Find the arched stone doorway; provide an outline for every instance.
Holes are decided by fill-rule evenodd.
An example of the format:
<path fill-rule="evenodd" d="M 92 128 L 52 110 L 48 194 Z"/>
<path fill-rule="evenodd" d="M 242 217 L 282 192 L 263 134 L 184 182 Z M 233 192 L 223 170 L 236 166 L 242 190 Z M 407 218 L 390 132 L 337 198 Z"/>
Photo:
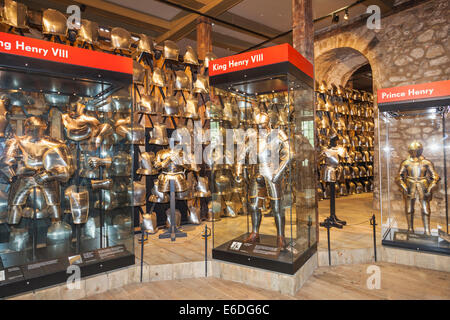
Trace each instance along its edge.
<path fill-rule="evenodd" d="M 378 208 L 379 204 L 377 171 L 378 165 L 378 144 L 376 132 L 377 128 L 377 118 L 376 91 L 379 86 L 379 79 L 378 75 L 379 65 L 374 54 L 372 54 L 370 48 L 376 45 L 377 39 L 374 34 L 367 33 L 370 35 L 364 35 L 363 38 L 355 38 L 354 34 L 350 35 L 346 37 L 341 34 L 334 37 L 329 37 L 323 40 L 320 40 L 315 43 L 315 78 L 316 82 L 320 83 L 324 81 L 329 85 L 334 84 L 337 86 L 350 87 L 353 88 L 352 84 L 349 85 L 349 81 L 358 70 L 366 68 L 370 70 L 372 86 L 369 91 L 373 93 L 374 99 L 374 115 L 375 129 L 373 137 L 374 150 L 373 165 L 373 208 Z"/>

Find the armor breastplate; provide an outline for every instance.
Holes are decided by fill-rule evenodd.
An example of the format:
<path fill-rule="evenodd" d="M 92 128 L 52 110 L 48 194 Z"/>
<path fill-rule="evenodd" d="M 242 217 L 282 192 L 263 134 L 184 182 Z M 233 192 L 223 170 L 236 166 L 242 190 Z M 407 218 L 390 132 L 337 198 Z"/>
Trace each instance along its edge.
<path fill-rule="evenodd" d="M 326 165 L 328 166 L 337 167 L 339 164 L 339 157 L 345 157 L 345 149 L 341 147 L 333 147 L 335 148 L 330 148 L 325 150 L 324 152 L 326 156 Z"/>
<path fill-rule="evenodd" d="M 411 160 L 407 160 L 407 170 L 408 176 L 405 178 L 409 181 L 416 182 L 422 181 L 427 179 L 426 175 L 427 173 L 427 168 L 425 164 L 422 162 L 425 162 L 421 160 L 415 161 Z"/>

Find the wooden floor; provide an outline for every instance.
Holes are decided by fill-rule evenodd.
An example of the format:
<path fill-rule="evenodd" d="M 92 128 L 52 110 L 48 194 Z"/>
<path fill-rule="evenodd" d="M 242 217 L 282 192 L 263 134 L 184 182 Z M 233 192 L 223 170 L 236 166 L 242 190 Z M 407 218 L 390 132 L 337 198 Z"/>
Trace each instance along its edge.
<path fill-rule="evenodd" d="M 379 212 L 372 210 L 372 193 L 368 193 L 339 198 L 336 201 L 336 213 L 339 218 L 347 221 L 348 225 L 342 229 L 337 229 L 333 228 L 331 232 L 331 249 L 358 248 L 367 248 L 373 246 L 372 229 L 369 223 L 372 214 L 376 213 L 378 223 L 377 236 L 380 236 L 380 217 Z M 187 238 L 180 238 L 173 242 L 169 239 L 159 239 L 159 235 L 165 230 L 160 230 L 157 234 L 149 236 L 149 240 L 145 243 L 144 254 L 144 261 L 149 264 L 153 265 L 200 261 L 204 260 L 205 250 L 205 243 L 201 236 L 204 230 L 205 223 L 199 226 L 189 225 L 182 226 L 182 228 L 187 234 Z M 225 233 L 235 232 L 237 236 L 246 230 L 246 217 L 242 216 L 236 219 L 230 218 L 223 218 L 220 222 L 215 224 L 216 231 L 224 237 Z M 319 222 L 329 215 L 329 201 L 325 200 L 319 202 Z M 326 250 L 327 243 L 326 238 L 326 229 L 320 227 L 319 244 L 319 250 Z M 273 234 L 275 234 L 275 226 L 273 218 L 267 217 L 263 217 L 263 227 L 272 228 Z M 141 257 L 140 246 L 137 241 L 140 236 L 136 236 L 135 246 L 137 259 Z M 212 239 L 210 238 L 208 242 L 208 257 L 211 258 Z M 212 228 L 212 223 L 207 223 L 208 227 Z"/>
<path fill-rule="evenodd" d="M 381 216 L 379 211 L 373 209 L 373 193 L 363 193 L 336 199 L 336 215 L 339 219 L 347 221 L 347 225 L 342 229 L 332 228 L 330 236 L 332 249 L 349 249 L 373 247 L 373 228 L 370 224 L 370 219 L 374 213 L 376 217 L 377 227 L 377 237 L 380 241 L 381 229 Z M 330 200 L 324 200 L 319 202 L 319 222 L 323 221 L 329 215 L 330 207 Z M 327 232 L 325 228 L 319 228 L 319 249 L 327 249 Z"/>
<path fill-rule="evenodd" d="M 406 299 L 410 300 L 419 299 L 441 299 L 450 300 L 450 273 L 434 271 L 413 267 L 384 263 L 378 263 L 381 275 L 381 288 L 371 290 L 367 288 L 366 281 L 369 276 L 366 272 L 369 265 L 347 265 L 332 267 L 319 267 L 295 296 L 282 295 L 275 292 L 256 288 L 233 282 L 212 278 L 190 279 L 171 281 L 163 281 L 129 285 L 122 288 L 113 290 L 87 298 L 94 300 L 103 300 L 116 299 L 151 300 L 155 299 L 182 300 L 188 299 L 197 300 L 215 300 L 228 299 L 246 300 L 311 299 L 341 300 L 378 299 Z"/>

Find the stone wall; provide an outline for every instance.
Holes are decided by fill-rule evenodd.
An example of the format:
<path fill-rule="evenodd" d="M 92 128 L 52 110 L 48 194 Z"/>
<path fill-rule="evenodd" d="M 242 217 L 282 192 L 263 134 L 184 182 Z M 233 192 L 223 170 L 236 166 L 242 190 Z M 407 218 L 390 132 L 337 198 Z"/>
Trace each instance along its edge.
<path fill-rule="evenodd" d="M 377 30 L 367 29 L 365 20 L 357 21 L 317 34 L 315 38 L 315 73 L 317 81 L 326 80 L 331 83 L 345 85 L 351 74 L 368 61 L 371 65 L 374 85 L 375 107 L 376 109 L 376 89 L 398 86 L 431 82 L 450 79 L 450 45 L 449 41 L 450 7 L 448 0 L 431 0 L 429 1 L 412 1 L 421 3 L 412 7 L 411 1 L 402 3 L 393 14 L 382 16 L 381 29 Z M 375 178 L 374 207 L 379 208 L 379 186 Z M 378 175 L 378 142 L 376 136 L 375 141 L 375 177 Z M 398 140 L 405 144 L 404 139 L 410 139 L 411 135 L 406 134 Z M 376 120 L 376 129 L 378 124 Z"/>

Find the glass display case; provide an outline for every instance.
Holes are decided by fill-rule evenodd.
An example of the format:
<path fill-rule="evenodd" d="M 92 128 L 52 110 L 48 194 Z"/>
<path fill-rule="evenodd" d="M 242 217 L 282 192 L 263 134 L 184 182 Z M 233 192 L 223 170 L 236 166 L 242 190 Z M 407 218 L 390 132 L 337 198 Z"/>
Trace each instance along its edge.
<path fill-rule="evenodd" d="M 382 216 L 382 244 L 404 248 L 450 254 L 448 204 L 449 126 L 449 90 L 450 82 L 448 81 L 412 86 L 386 89 L 378 91 L 379 109 L 380 204 Z M 420 91 L 423 96 L 418 96 Z"/>
<path fill-rule="evenodd" d="M 213 225 L 213 258 L 289 274 L 293 274 L 316 252 L 317 244 L 316 228 L 317 214 L 316 204 L 314 120 L 312 65 L 288 44 L 215 60 L 209 65 L 210 85 L 215 88 L 210 107 L 211 154 L 214 158 L 211 174 L 212 201 L 210 208 Z"/>
<path fill-rule="evenodd" d="M 132 99 L 130 93 L 132 82 L 132 59 L 4 33 L 0 33 L 0 201 L 0 296 L 7 296 L 67 281 L 69 265 L 79 265 L 82 277 L 134 264 L 133 223 L 133 182 L 131 173 L 133 169 Z"/>

